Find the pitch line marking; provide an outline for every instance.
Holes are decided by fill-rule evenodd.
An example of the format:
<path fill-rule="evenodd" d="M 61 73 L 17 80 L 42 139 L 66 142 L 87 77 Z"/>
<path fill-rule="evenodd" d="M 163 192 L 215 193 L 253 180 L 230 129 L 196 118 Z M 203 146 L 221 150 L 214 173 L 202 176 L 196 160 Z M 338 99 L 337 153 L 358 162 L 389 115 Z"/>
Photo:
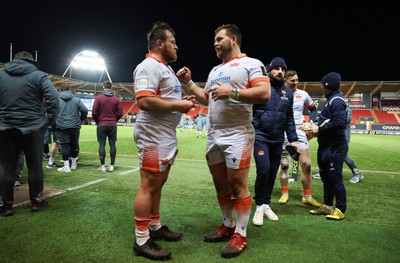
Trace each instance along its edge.
<path fill-rule="evenodd" d="M 106 178 L 101 178 L 103 179 L 98 179 L 84 184 L 72 187 L 65 189 L 66 192 L 67 190 L 67 192 L 76 190 L 81 189 L 88 186 L 102 182 L 108 179 Z"/>
<path fill-rule="evenodd" d="M 126 174 L 135 172 L 139 170 L 138 166 L 137 168 L 129 170 L 124 172 L 118 173 L 118 175 L 125 175 Z"/>

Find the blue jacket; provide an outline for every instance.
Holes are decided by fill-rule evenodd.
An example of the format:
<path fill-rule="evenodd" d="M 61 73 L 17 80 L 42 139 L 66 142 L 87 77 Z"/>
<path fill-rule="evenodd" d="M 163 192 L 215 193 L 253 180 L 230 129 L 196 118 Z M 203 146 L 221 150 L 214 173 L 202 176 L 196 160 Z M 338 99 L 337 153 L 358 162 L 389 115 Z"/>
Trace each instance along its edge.
<path fill-rule="evenodd" d="M 59 109 L 59 102 L 57 92 L 47 73 L 40 71 L 36 61 L 28 58 L 17 58 L 4 64 L 4 70 L 0 70 L 0 130 L 6 130 L 14 128 L 18 129 L 24 134 L 37 130 L 45 126 L 50 126 L 55 122 Z"/>
<path fill-rule="evenodd" d="M 324 107 L 320 115 L 318 120 L 319 130 L 318 141 L 319 145 L 329 145 L 339 143 L 346 143 L 345 133 L 347 122 L 347 106 L 342 93 L 339 91 L 334 91 L 327 95 L 327 99 Z M 326 124 L 322 126 L 320 125 L 327 119 L 331 120 Z"/>
<path fill-rule="evenodd" d="M 284 134 L 285 130 L 289 141 L 290 142 L 298 141 L 293 114 L 293 93 L 291 89 L 282 84 L 284 83 L 271 79 L 271 93 L 269 101 L 262 104 L 253 104 L 253 119 L 252 123 L 255 129 L 255 140 L 271 143 L 283 143 L 285 138 Z"/>

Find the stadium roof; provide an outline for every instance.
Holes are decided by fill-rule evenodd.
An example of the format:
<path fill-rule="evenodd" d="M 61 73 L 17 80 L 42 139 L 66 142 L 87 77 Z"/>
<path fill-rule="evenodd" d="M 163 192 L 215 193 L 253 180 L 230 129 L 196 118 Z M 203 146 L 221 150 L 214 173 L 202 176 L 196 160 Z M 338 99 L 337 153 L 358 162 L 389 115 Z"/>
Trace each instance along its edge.
<path fill-rule="evenodd" d="M 350 82 L 342 81 L 341 86 L 341 90 L 348 98 L 360 95 L 367 92 L 371 93 L 371 96 L 376 96 L 381 92 L 394 92 L 398 96 L 400 96 L 400 81 L 364 81 Z M 91 97 L 100 94 L 103 90 L 100 82 L 91 82 L 49 74 L 50 79 L 57 88 L 63 83 L 68 84 L 75 93 Z M 135 96 L 134 94 L 133 83 L 121 83 L 113 82 L 112 88 L 117 96 L 125 100 L 133 100 Z M 299 82 L 299 89 L 303 89 L 309 93 L 311 97 L 322 97 L 322 92 L 320 86 L 320 81 L 314 82 Z M 206 82 L 197 82 L 197 85 L 204 86 Z M 0 63 L 0 70 L 2 69 L 4 63 Z"/>

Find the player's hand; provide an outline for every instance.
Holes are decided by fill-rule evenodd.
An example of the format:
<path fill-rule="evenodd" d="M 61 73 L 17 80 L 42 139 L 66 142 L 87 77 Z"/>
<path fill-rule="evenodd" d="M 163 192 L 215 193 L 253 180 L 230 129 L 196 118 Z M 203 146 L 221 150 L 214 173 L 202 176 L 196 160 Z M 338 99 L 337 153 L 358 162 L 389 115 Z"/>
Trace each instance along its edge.
<path fill-rule="evenodd" d="M 232 89 L 230 86 L 220 83 L 222 82 L 217 82 L 217 85 L 212 87 L 207 91 L 211 91 L 211 97 L 214 101 L 228 99 Z"/>
<path fill-rule="evenodd" d="M 191 109 L 195 107 L 194 100 L 188 99 L 183 99 L 183 100 L 178 102 L 177 107 L 178 111 L 182 113 L 186 113 L 190 111 Z"/>
<path fill-rule="evenodd" d="M 185 84 L 189 83 L 191 79 L 191 72 L 189 68 L 185 66 L 183 67 L 177 71 L 176 76 L 178 77 L 179 81 Z"/>

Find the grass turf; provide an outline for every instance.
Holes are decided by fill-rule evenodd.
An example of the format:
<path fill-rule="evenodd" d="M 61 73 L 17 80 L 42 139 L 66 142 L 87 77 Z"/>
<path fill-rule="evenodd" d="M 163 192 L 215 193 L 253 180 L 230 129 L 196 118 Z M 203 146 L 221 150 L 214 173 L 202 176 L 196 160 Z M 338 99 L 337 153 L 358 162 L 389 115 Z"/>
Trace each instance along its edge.
<path fill-rule="evenodd" d="M 79 162 L 78 169 L 69 173 L 60 173 L 53 169 L 45 169 L 45 187 L 67 190 L 65 194 L 48 199 L 50 208 L 33 214 L 27 206 L 16 208 L 14 217 L 0 218 L 1 249 L 0 254 L 1 262 L 150 262 L 133 254 L 132 247 L 134 240 L 133 201 L 140 180 L 136 148 L 133 139 L 133 127 L 118 127 L 116 170 L 112 173 L 96 172 L 99 165 L 95 126 L 83 126 L 81 133 Z M 353 134 L 350 146 L 350 154 L 365 177 L 363 182 L 356 184 L 348 183 L 352 173 L 344 165 L 344 179 L 347 191 L 348 207 L 345 220 L 339 222 L 326 220 L 323 216 L 315 216 L 308 214 L 311 208 L 301 203 L 301 183 L 297 181 L 289 184 L 290 199 L 287 205 L 280 205 L 276 202 L 280 196 L 280 183 L 276 181 L 271 206 L 279 217 L 279 222 L 272 222 L 265 219 L 263 227 L 254 227 L 251 222 L 254 211 L 253 207 L 248 228 L 248 246 L 241 256 L 231 260 L 242 262 L 398 262 L 400 255 L 400 224 L 398 218 L 398 196 L 400 181 L 400 164 L 399 160 L 400 137 L 383 135 L 359 135 Z M 161 205 L 161 220 L 172 229 L 185 232 L 181 242 L 158 242 L 164 247 L 172 251 L 172 262 L 226 262 L 219 254 L 225 243 L 203 243 L 203 235 L 213 230 L 223 222 L 215 195 L 214 187 L 205 160 L 205 138 L 197 139 L 195 130 L 182 132 L 177 129 L 179 144 L 178 158 L 172 168 L 170 176 L 163 189 Z M 313 179 L 313 197 L 322 202 L 322 181 Z M 316 160 L 316 139 L 311 141 L 312 171 L 317 173 Z M 251 166 L 249 180 L 249 190 L 254 193 L 255 165 Z M 22 181 L 26 182 L 27 172 L 25 168 Z"/>

